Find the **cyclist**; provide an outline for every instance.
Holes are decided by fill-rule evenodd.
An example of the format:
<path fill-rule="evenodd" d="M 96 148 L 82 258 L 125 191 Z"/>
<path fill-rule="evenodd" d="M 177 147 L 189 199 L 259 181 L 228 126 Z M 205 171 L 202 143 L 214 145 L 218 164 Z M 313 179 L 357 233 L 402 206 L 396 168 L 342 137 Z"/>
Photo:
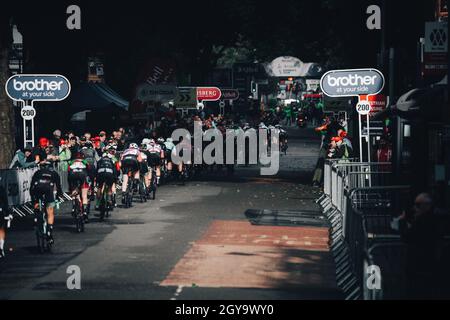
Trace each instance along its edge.
<path fill-rule="evenodd" d="M 140 174 L 143 176 L 146 189 L 146 194 L 147 194 L 150 187 L 151 179 L 148 160 L 150 155 L 148 148 L 147 140 L 150 140 L 148 139 L 143 139 L 143 140 L 140 147 L 141 156 L 143 161 L 140 164 Z"/>
<path fill-rule="evenodd" d="M 160 175 L 165 178 L 167 177 L 167 165 L 166 156 L 165 139 L 161 137 L 159 138 L 158 138 L 157 142 L 160 146 L 162 150 L 162 155 L 163 153 L 161 164 L 161 171 Z"/>
<path fill-rule="evenodd" d="M 50 243 L 54 242 L 53 236 L 54 214 L 55 199 L 54 194 L 55 186 L 58 197 L 62 197 L 63 193 L 61 187 L 61 183 L 59 174 L 55 170 L 51 170 L 51 163 L 47 161 L 40 162 L 39 170 L 35 172 L 31 180 L 30 193 L 34 206 L 35 212 L 39 213 L 39 200 L 44 198 L 47 209 L 47 223 L 48 227 L 47 232 L 47 239 Z"/>
<path fill-rule="evenodd" d="M 117 175 L 116 165 L 113 159 L 114 157 L 112 154 L 106 151 L 102 156 L 97 163 L 96 174 L 97 196 L 95 209 L 98 210 L 104 188 L 106 187 L 110 188 L 108 190 L 107 205 L 110 210 L 112 207 L 112 199 L 113 187 L 116 181 Z"/>
<path fill-rule="evenodd" d="M 172 155 L 174 154 L 179 156 L 180 157 L 180 161 L 178 164 L 178 170 L 179 176 L 177 176 L 181 179 L 183 179 L 183 170 L 185 166 L 185 165 L 189 165 L 191 163 L 192 149 L 192 145 L 189 141 L 189 139 L 185 139 L 185 137 L 180 137 L 179 143 L 174 147 L 172 151 Z M 189 159 L 186 163 L 183 162 L 183 158 L 185 150 L 189 156 L 190 161 Z"/>
<path fill-rule="evenodd" d="M 281 125 L 276 125 L 275 127 L 279 134 L 280 149 L 283 153 L 285 149 L 286 151 L 288 147 L 288 135 L 287 131 L 282 128 Z"/>
<path fill-rule="evenodd" d="M 116 207 L 117 206 L 116 201 L 116 195 L 117 193 L 116 184 L 119 180 L 120 172 L 120 162 L 116 154 L 117 149 L 117 145 L 115 144 L 109 144 L 105 147 L 104 151 L 108 153 L 112 156 L 111 159 L 113 162 L 115 166 L 116 171 L 115 169 L 116 174 L 114 182 L 112 186 L 112 202 L 114 207 Z"/>
<path fill-rule="evenodd" d="M 152 139 L 150 139 L 150 142 L 148 148 L 149 155 L 148 162 L 151 168 L 156 168 L 157 184 L 159 185 L 160 176 L 161 172 L 160 168 L 162 159 L 164 159 L 164 152 L 160 145 L 157 143 Z M 152 170 L 150 170 L 150 182 L 152 178 Z"/>
<path fill-rule="evenodd" d="M 88 222 L 88 209 L 87 211 L 88 203 L 88 197 L 89 181 L 88 170 L 90 170 L 89 165 L 84 158 L 84 154 L 78 151 L 73 158 L 75 159 L 69 162 L 68 171 L 68 175 L 69 187 L 71 196 L 74 196 L 77 192 L 79 195 L 81 190 L 81 195 L 83 211 L 85 222 Z"/>
<path fill-rule="evenodd" d="M 174 143 L 172 138 L 167 138 L 164 144 L 165 156 L 166 162 L 167 160 L 167 168 L 169 175 L 172 173 L 172 159 L 171 155 L 172 151 L 175 147 Z"/>
<path fill-rule="evenodd" d="M 94 183 L 96 172 L 96 152 L 91 141 L 89 140 L 85 140 L 83 146 L 80 151 L 84 156 L 84 159 L 88 165 L 87 169 L 87 173 L 89 178 L 90 186 L 89 190 L 90 190 L 92 196 L 94 196 Z M 89 208 L 88 206 L 88 210 L 89 212 Z M 90 199 L 93 200 L 93 198 Z"/>
<path fill-rule="evenodd" d="M 122 193 L 122 204 L 125 204 L 125 198 L 124 196 L 126 192 L 128 185 L 128 174 L 131 173 L 135 180 L 139 180 L 139 163 L 142 162 L 142 158 L 141 153 L 137 144 L 132 142 L 129 146 L 129 148 L 124 151 L 121 157 L 121 169 L 123 174 Z"/>

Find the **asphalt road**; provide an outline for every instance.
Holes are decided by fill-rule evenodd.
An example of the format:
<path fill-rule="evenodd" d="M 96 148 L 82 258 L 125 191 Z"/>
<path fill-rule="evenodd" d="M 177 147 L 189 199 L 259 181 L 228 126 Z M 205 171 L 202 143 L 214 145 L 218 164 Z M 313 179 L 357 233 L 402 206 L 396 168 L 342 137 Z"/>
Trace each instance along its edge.
<path fill-rule="evenodd" d="M 288 155 L 281 157 L 280 171 L 276 176 L 260 177 L 258 168 L 239 168 L 231 179 L 217 173 L 189 182 L 184 186 L 172 184 L 159 187 L 156 200 L 145 204 L 137 203 L 130 209 L 116 209 L 106 222 L 101 223 L 94 216 L 83 234 L 76 234 L 71 217 L 67 210 L 60 210 L 56 218 L 54 253 L 41 255 L 37 252 L 31 218 L 16 219 L 6 241 L 7 258 L 0 263 L 0 299 L 215 299 L 337 299 L 342 298 L 335 285 L 334 270 L 327 247 L 327 225 L 310 225 L 304 221 L 298 225 L 288 224 L 302 210 L 315 219 L 320 217 L 319 207 L 314 203 L 320 192 L 309 185 L 317 157 L 319 140 L 310 129 L 292 129 L 290 133 Z M 265 215 L 265 225 L 252 225 L 245 213 L 249 209 L 278 210 L 279 215 Z M 74 265 L 81 269 L 81 290 L 69 290 L 66 283 L 69 276 L 67 268 Z M 290 210 L 285 223 L 279 223 L 284 210 Z"/>

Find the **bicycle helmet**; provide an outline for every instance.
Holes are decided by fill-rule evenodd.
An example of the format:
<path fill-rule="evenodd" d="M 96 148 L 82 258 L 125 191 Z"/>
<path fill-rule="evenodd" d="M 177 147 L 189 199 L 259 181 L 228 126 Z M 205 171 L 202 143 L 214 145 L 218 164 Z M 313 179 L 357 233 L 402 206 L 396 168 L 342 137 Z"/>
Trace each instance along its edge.
<path fill-rule="evenodd" d="M 48 161 L 44 161 L 39 163 L 39 167 L 42 169 L 49 168 L 51 167 L 52 163 Z"/>
<path fill-rule="evenodd" d="M 161 137 L 157 139 L 157 142 L 160 143 L 164 143 L 164 138 Z"/>
<path fill-rule="evenodd" d="M 139 146 L 135 143 L 131 143 L 129 146 L 129 148 L 134 149 L 139 149 Z"/>
<path fill-rule="evenodd" d="M 173 139 L 172 138 L 168 138 L 167 137 L 166 142 L 171 143 L 173 143 Z"/>
<path fill-rule="evenodd" d="M 150 139 L 146 138 L 145 137 L 142 141 L 142 144 L 150 144 Z"/>

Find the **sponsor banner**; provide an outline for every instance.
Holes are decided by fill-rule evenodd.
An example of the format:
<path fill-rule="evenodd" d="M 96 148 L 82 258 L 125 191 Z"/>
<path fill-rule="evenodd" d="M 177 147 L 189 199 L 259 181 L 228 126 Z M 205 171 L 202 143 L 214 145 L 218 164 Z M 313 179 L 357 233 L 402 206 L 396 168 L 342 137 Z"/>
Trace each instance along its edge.
<path fill-rule="evenodd" d="M 177 91 L 175 86 L 169 85 L 152 85 L 145 83 L 138 86 L 136 92 L 136 96 L 137 100 L 143 103 L 146 102 L 167 102 L 174 99 L 176 95 Z"/>
<path fill-rule="evenodd" d="M 296 77 L 315 76 L 319 77 L 322 72 L 322 68 L 318 64 L 314 63 L 304 63 L 299 59 L 295 57 L 287 56 L 283 56 L 275 59 L 271 62 L 265 65 L 265 69 L 267 74 L 272 77 Z"/>
<path fill-rule="evenodd" d="M 215 87 L 197 87 L 197 100 L 204 101 L 216 101 L 220 99 L 221 95 L 221 91 L 219 88 Z"/>
<path fill-rule="evenodd" d="M 384 84 L 384 77 L 382 73 L 375 69 L 352 69 L 348 70 L 333 70 L 326 73 L 321 77 L 320 84 L 321 88 L 324 94 L 331 97 L 347 97 L 365 95 L 375 95 L 382 91 Z"/>
<path fill-rule="evenodd" d="M 306 81 L 307 91 L 317 91 L 320 87 L 320 80 L 318 79 L 307 79 Z"/>
<path fill-rule="evenodd" d="M 20 169 L 0 170 L 0 185 L 6 190 L 8 198 L 8 202 L 9 206 L 16 206 L 21 205 L 32 200 L 29 192 L 31 184 L 31 180 L 33 175 L 37 170 L 37 168 L 31 168 L 29 169 Z"/>
<path fill-rule="evenodd" d="M 67 78 L 61 75 L 43 75 L 19 74 L 9 78 L 5 85 L 5 89 L 8 96 L 15 101 L 24 101 L 28 100 L 39 101 L 60 101 L 65 99 L 70 94 L 71 86 Z"/>
<path fill-rule="evenodd" d="M 378 95 L 366 96 L 367 100 L 371 107 L 370 116 L 374 116 L 375 114 L 380 112 L 384 110 L 386 107 L 387 101 L 386 96 L 381 94 L 376 94 Z"/>

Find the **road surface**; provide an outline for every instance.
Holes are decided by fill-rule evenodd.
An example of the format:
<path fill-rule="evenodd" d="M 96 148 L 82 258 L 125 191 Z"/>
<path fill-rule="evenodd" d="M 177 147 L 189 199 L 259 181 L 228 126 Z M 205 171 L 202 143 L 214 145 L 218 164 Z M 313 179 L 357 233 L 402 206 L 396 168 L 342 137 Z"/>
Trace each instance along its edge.
<path fill-rule="evenodd" d="M 319 190 L 310 186 L 311 176 L 317 157 L 319 140 L 310 129 L 291 129 L 288 154 L 281 157 L 281 171 L 274 177 L 260 177 L 258 168 L 238 168 L 232 180 L 217 172 L 182 186 L 174 183 L 162 186 L 158 191 L 156 200 L 146 204 L 137 203 L 130 209 L 117 208 L 106 222 L 101 223 L 94 216 L 83 234 L 76 233 L 66 205 L 56 217 L 54 253 L 41 255 L 36 251 L 31 217 L 15 220 L 6 245 L 7 259 L 0 263 L 0 299 L 163 299 L 167 300 L 206 299 L 340 299 L 341 295 L 335 284 L 335 268 L 328 249 L 328 227 L 314 201 L 319 195 Z M 67 289 L 68 267 L 76 265 L 81 269 L 81 290 Z M 299 218 L 299 211 L 307 215 L 305 219 Z M 259 216 L 259 210 L 264 210 L 265 215 Z"/>

